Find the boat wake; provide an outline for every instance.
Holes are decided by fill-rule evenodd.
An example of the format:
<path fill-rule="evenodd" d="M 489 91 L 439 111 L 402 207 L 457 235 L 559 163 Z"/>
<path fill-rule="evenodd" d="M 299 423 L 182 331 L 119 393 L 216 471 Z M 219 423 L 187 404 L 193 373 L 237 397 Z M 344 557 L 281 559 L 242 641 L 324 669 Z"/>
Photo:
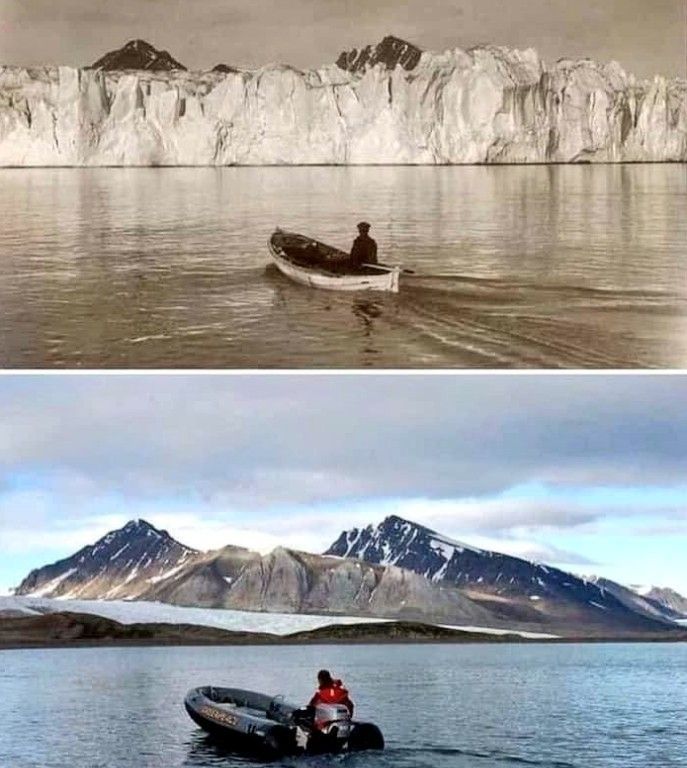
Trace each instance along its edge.
<path fill-rule="evenodd" d="M 652 332 L 664 334 L 675 320 L 684 317 L 685 299 L 669 292 L 621 290 L 573 285 L 539 284 L 453 275 L 428 275 L 405 277 L 400 298 L 404 309 L 399 318 L 410 334 L 423 339 L 433 356 L 449 365 L 464 365 L 472 367 L 623 368 L 652 367 L 670 363 L 656 359 L 656 346 L 642 341 Z M 671 331 L 679 339 L 678 327 Z"/>
<path fill-rule="evenodd" d="M 58 366 L 156 368 L 164 367 L 239 368 L 677 368 L 687 365 L 687 299 L 675 290 L 629 290 L 616 287 L 490 278 L 451 273 L 401 276 L 399 293 L 321 290 L 294 283 L 273 265 L 233 270 L 199 268 L 183 278 L 171 270 L 162 288 L 157 280 L 136 280 L 136 303 L 154 309 L 136 312 L 120 311 L 130 299 L 127 284 L 110 295 L 115 308 L 102 334 L 83 335 L 79 321 L 84 308 L 70 303 L 73 321 L 57 322 L 59 313 L 47 312 L 43 318 L 46 335 L 43 341 L 18 345 L 9 325 L 0 341 L 0 363 L 16 367 Z"/>
<path fill-rule="evenodd" d="M 515 755 L 499 750 L 471 750 L 447 747 L 433 746 L 426 747 L 403 747 L 387 749 L 382 758 L 384 762 L 380 761 L 377 765 L 381 768 L 386 765 L 411 766 L 451 766 L 457 768 L 465 768 L 513 765 L 533 766 L 537 768 L 577 768 L 573 763 L 566 761 L 533 758 Z"/>
<path fill-rule="evenodd" d="M 421 745 L 416 747 L 391 746 L 382 752 L 350 753 L 331 755 L 302 756 L 297 758 L 283 758 L 271 763 L 276 768 L 374 768 L 460 768 L 499 768 L 510 765 L 532 766 L 532 768 L 579 768 L 573 762 L 525 757 L 494 749 L 473 750 L 435 745 Z M 183 768 L 210 768 L 217 765 L 226 768 L 238 768 L 242 766 L 257 765 L 256 761 L 232 752 L 206 734 L 194 734 L 187 745 L 187 754 Z"/>
<path fill-rule="evenodd" d="M 274 310 L 300 332 L 300 338 L 292 338 L 290 348 L 293 354 L 305 340 L 315 344 L 307 354 L 324 365 L 361 367 L 572 368 L 635 368 L 672 367 L 684 363 L 682 351 L 687 300 L 678 294 L 666 291 L 634 290 L 578 285 L 548 284 L 451 274 L 403 275 L 399 294 L 365 293 L 348 294 L 297 287 L 281 276 L 269 275 L 275 290 Z"/>

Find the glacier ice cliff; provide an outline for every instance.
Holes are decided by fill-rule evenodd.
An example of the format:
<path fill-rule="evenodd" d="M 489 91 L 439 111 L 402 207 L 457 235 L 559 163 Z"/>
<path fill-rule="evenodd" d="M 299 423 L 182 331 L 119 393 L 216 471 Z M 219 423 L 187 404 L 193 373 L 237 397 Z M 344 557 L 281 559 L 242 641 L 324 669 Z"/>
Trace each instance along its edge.
<path fill-rule="evenodd" d="M 364 67 L 356 54 L 352 71 L 339 64 L 304 72 L 285 65 L 271 65 L 252 71 L 104 71 L 100 69 L 0 67 L 0 166 L 38 166 L 298 164 L 396 164 L 687 161 L 687 81 L 657 77 L 650 81 L 637 81 L 616 63 L 602 65 L 588 60 L 544 64 L 535 51 L 486 46 L 465 51 L 457 49 L 441 53 L 395 51 L 403 59 L 393 69 L 366 53 Z"/>

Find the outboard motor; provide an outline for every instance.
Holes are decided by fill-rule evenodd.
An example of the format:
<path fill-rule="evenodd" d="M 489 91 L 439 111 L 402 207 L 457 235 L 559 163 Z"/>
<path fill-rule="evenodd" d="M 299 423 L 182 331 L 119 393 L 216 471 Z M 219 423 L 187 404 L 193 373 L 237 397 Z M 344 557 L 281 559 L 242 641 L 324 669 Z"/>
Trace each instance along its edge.
<path fill-rule="evenodd" d="M 316 705 L 313 724 L 315 730 L 324 735 L 342 742 L 347 741 L 352 731 L 352 725 L 351 716 L 347 707 L 340 704 L 326 704 L 322 703 Z"/>

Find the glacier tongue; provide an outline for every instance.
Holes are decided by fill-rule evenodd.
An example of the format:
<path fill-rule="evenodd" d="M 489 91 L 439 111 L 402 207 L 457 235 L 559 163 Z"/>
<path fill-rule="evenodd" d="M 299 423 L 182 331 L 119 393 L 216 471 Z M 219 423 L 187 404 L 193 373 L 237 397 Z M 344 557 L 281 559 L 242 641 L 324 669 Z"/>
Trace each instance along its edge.
<path fill-rule="evenodd" d="M 687 161 L 687 82 L 656 77 L 652 82 L 638 82 L 615 62 L 604 66 L 590 61 L 561 61 L 548 67 L 533 50 L 521 51 L 489 46 L 472 49 L 422 54 L 413 70 L 379 64 L 351 73 L 335 66 L 304 72 L 280 64 L 245 72 L 105 71 L 90 69 L 0 67 L 0 166 L 307 164 L 390 164 Z"/>

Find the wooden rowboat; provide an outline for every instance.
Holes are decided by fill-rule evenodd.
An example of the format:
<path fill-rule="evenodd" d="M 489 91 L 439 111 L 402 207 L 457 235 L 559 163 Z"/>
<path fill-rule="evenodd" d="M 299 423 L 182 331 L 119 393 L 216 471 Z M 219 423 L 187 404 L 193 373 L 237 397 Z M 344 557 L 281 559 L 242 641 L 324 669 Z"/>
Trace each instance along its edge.
<path fill-rule="evenodd" d="M 271 235 L 269 247 L 273 261 L 282 273 L 299 284 L 329 290 L 356 291 L 377 291 L 398 292 L 401 268 L 382 265 L 365 265 L 353 270 L 348 263 L 348 254 L 338 249 L 300 234 L 278 230 Z"/>

